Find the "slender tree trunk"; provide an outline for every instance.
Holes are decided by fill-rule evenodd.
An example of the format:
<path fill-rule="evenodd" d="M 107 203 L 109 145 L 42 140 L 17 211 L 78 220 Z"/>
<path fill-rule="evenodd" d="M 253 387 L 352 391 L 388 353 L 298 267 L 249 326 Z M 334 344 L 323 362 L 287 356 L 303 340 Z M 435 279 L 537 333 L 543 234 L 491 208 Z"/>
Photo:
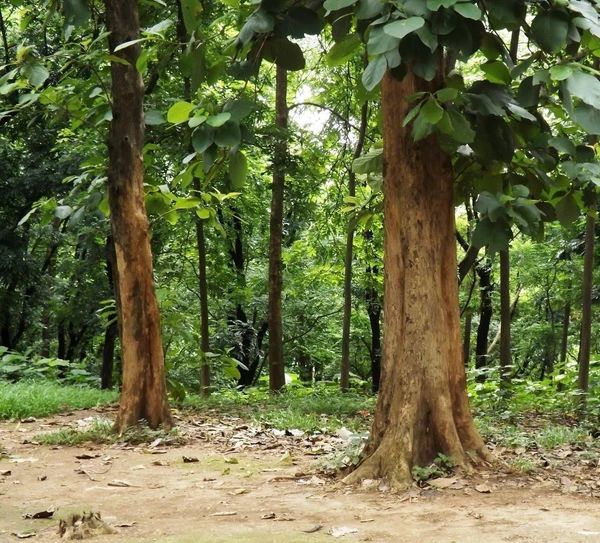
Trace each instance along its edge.
<path fill-rule="evenodd" d="M 139 38 L 139 20 L 136 0 L 105 0 L 107 25 L 111 53 L 122 58 L 126 63 L 111 62 L 113 117 L 109 144 L 108 191 L 112 232 L 116 254 L 116 279 L 119 291 L 118 315 L 120 320 L 123 375 L 120 406 L 115 426 L 118 432 L 143 420 L 152 428 L 173 426 L 168 404 L 159 311 L 154 289 L 153 268 L 148 222 L 145 209 L 143 179 L 143 154 L 144 125 L 143 110 L 144 88 L 141 76 L 134 65 L 141 51 L 138 43 L 116 52 L 117 45 Z"/>
<path fill-rule="evenodd" d="M 201 349 L 204 354 L 210 351 L 209 328 L 208 296 L 205 237 L 204 236 L 203 220 L 198 217 L 195 220 L 196 226 L 196 233 L 198 254 L 199 274 L 200 306 L 201 336 Z M 211 369 L 208 359 L 203 356 L 203 363 L 201 369 L 201 392 L 203 397 L 209 397 L 211 390 Z"/>
<path fill-rule="evenodd" d="M 371 366 L 372 388 L 372 392 L 376 393 L 379 391 L 381 379 L 381 329 L 380 322 L 381 308 L 378 295 L 374 288 L 372 289 L 367 302 L 371 333 L 371 343 L 370 356 Z"/>
<path fill-rule="evenodd" d="M 480 370 L 487 367 L 488 355 L 488 340 L 490 325 L 493 313 L 493 307 L 491 294 L 493 289 L 491 281 L 491 265 L 487 264 L 478 268 L 477 271 L 479 277 L 481 298 L 480 313 L 479 323 L 477 333 L 475 353 L 476 361 L 475 363 L 476 369 Z M 481 374 L 476 377 L 479 382 L 485 381 L 485 375 Z"/>
<path fill-rule="evenodd" d="M 559 372 L 562 376 L 565 372 L 565 368 L 567 356 L 569 332 L 571 308 L 571 304 L 570 300 L 566 300 L 564 308 L 563 322 L 560 353 L 560 368 Z M 557 388 L 558 392 L 564 390 L 563 380 L 558 380 Z"/>
<path fill-rule="evenodd" d="M 344 307 L 342 341 L 342 353 L 340 387 L 343 391 L 347 391 L 349 387 L 350 363 L 350 336 L 352 305 L 352 270 L 353 250 L 354 228 L 349 226 L 347 234 L 345 257 L 344 290 Z M 361 121 L 358 139 L 353 155 L 353 159 L 359 158 L 363 150 L 366 133 L 368 118 L 368 104 L 364 103 L 361 109 Z M 348 193 L 350 197 L 355 197 L 356 175 L 351 167 L 349 174 L 349 180 Z"/>
<path fill-rule="evenodd" d="M 113 385 L 114 356 L 116 340 L 119 333 L 118 320 L 115 318 L 110 322 L 105 331 L 101 373 L 101 389 L 112 389 Z M 106 270 L 109 287 L 112 292 L 115 299 L 115 303 L 118 307 L 118 297 L 115 279 L 116 253 L 113 238 L 109 235 L 106 242 Z"/>
<path fill-rule="evenodd" d="M 591 345 L 592 298 L 593 276 L 595 241 L 595 220 L 592 215 L 588 215 L 586 219 L 585 249 L 583 283 L 582 306 L 582 317 L 579 356 L 579 364 L 578 387 L 582 394 L 582 408 L 584 408 L 586 403 L 585 398 L 587 394 L 589 386 L 589 372 Z"/>
<path fill-rule="evenodd" d="M 500 350 L 500 370 L 502 382 L 506 384 L 510 382 L 511 376 L 511 312 L 510 289 L 510 270 L 509 249 L 500 251 L 500 286 L 501 308 L 501 327 Z"/>
<path fill-rule="evenodd" d="M 471 340 L 472 324 L 472 311 L 467 309 L 465 316 L 464 341 L 463 339 L 463 361 L 466 368 L 468 367 L 470 359 Z"/>
<path fill-rule="evenodd" d="M 10 54 L 7 36 L 7 33 L 3 16 L 0 9 L 0 33 L 2 37 L 2 41 L 4 50 L 5 62 L 8 65 L 10 62 Z"/>
<path fill-rule="evenodd" d="M 270 224 L 269 257 L 269 290 L 268 313 L 269 345 L 269 386 L 271 391 L 279 391 L 285 386 L 285 372 L 283 356 L 283 330 L 281 305 L 282 301 L 282 231 L 285 173 L 287 158 L 287 126 L 288 120 L 287 97 L 287 71 L 278 65 L 276 69 L 276 124 L 277 128 L 275 153 L 273 163 L 273 179 Z"/>
<path fill-rule="evenodd" d="M 413 140 L 410 127 L 401 127 L 406 114 L 413 107 L 404 98 L 417 92 L 435 92 L 443 83 L 438 79 L 430 83 L 417 78 L 410 67 L 403 81 L 398 83 L 388 71 L 382 82 L 382 100 L 384 135 L 384 323 L 382 379 L 369 443 L 366 448 L 367 457 L 347 481 L 382 478 L 393 488 L 404 488 L 412 483 L 411 469 L 415 466 L 427 466 L 441 453 L 451 456 L 455 464 L 468 470 L 472 469 L 469 450 L 475 457 L 489 458 L 489 454 L 474 425 L 467 397 L 459 314 L 454 209 L 453 178 L 449 157 L 441 150 L 434 135 L 416 144 Z"/>

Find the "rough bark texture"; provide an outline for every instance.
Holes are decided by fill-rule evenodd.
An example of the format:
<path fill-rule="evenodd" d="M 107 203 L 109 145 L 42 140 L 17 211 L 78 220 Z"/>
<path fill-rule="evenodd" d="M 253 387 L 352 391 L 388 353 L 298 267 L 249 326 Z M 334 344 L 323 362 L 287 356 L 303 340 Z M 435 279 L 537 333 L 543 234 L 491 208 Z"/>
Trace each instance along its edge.
<path fill-rule="evenodd" d="M 500 283 L 501 305 L 501 326 L 500 349 L 500 366 L 501 380 L 505 383 L 510 382 L 511 372 L 511 312 L 510 289 L 510 267 L 509 252 L 507 248 L 506 250 L 500 251 Z"/>
<path fill-rule="evenodd" d="M 153 267 L 148 224 L 144 201 L 142 149 L 144 134 L 143 108 L 144 90 L 142 79 L 134 64 L 140 52 L 140 45 L 136 44 L 114 53 L 127 61 L 127 65 L 111 63 L 113 106 L 113 117 L 109 148 L 108 193 L 111 212 L 111 224 L 116 254 L 116 279 L 119 290 L 118 316 L 120 321 L 123 376 L 120 406 L 115 426 L 117 431 L 136 425 L 143 419 L 152 429 L 162 425 L 169 429 L 172 424 L 167 398 L 159 312 L 153 284 Z M 105 0 L 107 28 L 110 32 L 109 44 L 112 53 L 119 44 L 139 38 L 139 21 L 136 0 Z"/>
<path fill-rule="evenodd" d="M 282 249 L 283 209 L 285 174 L 287 158 L 287 124 L 288 120 L 287 99 L 287 70 L 277 65 L 276 72 L 276 125 L 278 132 L 276 136 L 276 144 L 273 165 L 273 179 L 270 224 L 269 257 L 269 291 L 268 314 L 269 346 L 269 381 L 270 391 L 280 391 L 285 385 L 285 373 L 283 355 L 283 331 L 281 305 L 283 283 L 282 278 Z"/>
<path fill-rule="evenodd" d="M 384 131 L 384 205 L 385 227 L 384 256 L 384 329 L 381 385 L 366 459 L 347 479 L 348 483 L 369 478 L 383 478 L 394 488 L 404 488 L 412 483 L 411 471 L 414 466 L 428 465 L 441 453 L 451 456 L 455 464 L 469 470 L 472 462 L 467 452 L 473 452 L 476 458 L 490 458 L 474 424 L 467 399 L 459 314 L 453 185 L 453 178 L 449 158 L 443 153 L 434 136 L 415 144 L 410 127 L 402 128 L 402 123 L 411 106 L 404 98 L 419 91 L 433 92 L 440 86 L 440 81 L 429 83 L 418 79 L 410 69 L 403 81 L 398 83 L 388 72 L 382 81 L 382 100 Z"/>
<path fill-rule="evenodd" d="M 365 294 L 365 298 L 370 325 L 371 335 L 370 356 L 371 366 L 372 392 L 376 394 L 379 390 L 381 377 L 381 331 L 380 318 L 382 309 L 379 295 L 375 287 L 368 287 Z M 378 274 L 377 268 L 369 268 L 366 273 L 373 274 Z"/>
<path fill-rule="evenodd" d="M 344 296 L 344 307 L 342 341 L 342 352 L 340 385 L 342 390 L 347 391 L 349 387 L 350 363 L 350 334 L 352 307 L 352 271 L 354 228 L 349 227 L 347 235 L 345 255 Z M 361 121 L 357 143 L 353 155 L 353 159 L 360 157 L 363 150 L 366 133 L 368 117 L 368 106 L 366 102 L 361 109 Z M 349 188 L 348 193 L 350 197 L 355 197 L 356 175 L 354 171 L 350 168 L 349 175 Z"/>
<path fill-rule="evenodd" d="M 591 345 L 592 300 L 593 274 L 595 242 L 595 218 L 589 214 L 586 219 L 586 232 L 585 245 L 584 268 L 582 300 L 582 318 L 579 357 L 578 389 L 587 395 L 589 385 L 589 372 Z"/>

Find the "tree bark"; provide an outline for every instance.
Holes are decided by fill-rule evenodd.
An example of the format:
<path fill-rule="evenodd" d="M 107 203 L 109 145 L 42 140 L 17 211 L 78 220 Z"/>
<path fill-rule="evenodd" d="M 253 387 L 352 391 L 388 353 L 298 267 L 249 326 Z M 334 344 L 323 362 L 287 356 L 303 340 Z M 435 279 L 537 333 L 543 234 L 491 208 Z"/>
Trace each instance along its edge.
<path fill-rule="evenodd" d="M 587 394 L 589 386 L 589 372 L 591 345 L 592 300 L 593 274 L 595 243 L 595 218 L 591 215 L 586 216 L 586 225 L 584 263 L 582 305 L 582 316 L 579 357 L 578 387 L 582 394 L 582 407 L 585 407 L 585 398 Z"/>
<path fill-rule="evenodd" d="M 501 381 L 506 384 L 510 382 L 511 376 L 511 312 L 510 289 L 510 270 L 509 249 L 500 251 L 500 287 L 501 309 L 501 326 L 500 349 L 500 369 Z"/>
<path fill-rule="evenodd" d="M 367 459 L 345 480 L 352 482 L 363 479 L 384 478 L 392 488 L 405 488 L 412 483 L 412 467 L 429 465 L 440 453 L 451 456 L 455 465 L 471 471 L 472 463 L 468 451 L 476 458 L 491 458 L 473 422 L 467 397 L 459 314 L 453 183 L 450 159 L 440 148 L 435 135 L 415 144 L 409 127 L 403 128 L 402 123 L 412 106 L 404 98 L 417 92 L 435 92 L 443 84 L 439 77 L 431 83 L 418 79 L 410 66 L 403 82 L 396 81 L 388 71 L 382 82 L 382 100 L 384 135 L 384 324 L 382 381 L 369 443 L 366 448 Z"/>
<path fill-rule="evenodd" d="M 285 173 L 287 158 L 287 128 L 288 120 L 287 97 L 287 71 L 278 65 L 276 69 L 276 124 L 277 130 L 273 164 L 273 179 L 270 224 L 269 257 L 269 290 L 268 313 L 269 347 L 269 388 L 273 391 L 280 391 L 285 385 L 285 372 L 283 356 L 283 330 L 281 305 L 282 301 L 282 246 L 283 212 Z"/>
<path fill-rule="evenodd" d="M 210 351 L 209 328 L 208 293 L 206 259 L 206 247 L 204 233 L 204 224 L 202 219 L 195 217 L 199 272 L 200 309 L 201 333 L 201 349 L 203 354 Z M 207 358 L 203 356 L 201 371 L 201 396 L 208 397 L 211 392 L 211 368 Z"/>
<path fill-rule="evenodd" d="M 468 367 L 470 359 L 471 340 L 472 322 L 472 310 L 467 310 L 465 317 L 465 324 L 463 346 L 463 361 L 466 368 Z"/>
<path fill-rule="evenodd" d="M 345 257 L 344 290 L 344 307 L 342 341 L 342 353 L 340 386 L 343 391 L 347 391 L 349 387 L 350 363 L 350 336 L 352 305 L 352 271 L 354 228 L 349 225 L 347 235 Z M 357 159 L 362 154 L 366 133 L 368 118 L 368 104 L 364 103 L 361 109 L 361 120 L 358 139 L 353 155 L 353 159 Z M 355 172 L 350 168 L 349 172 L 348 189 L 349 196 L 355 197 L 356 177 Z"/>
<path fill-rule="evenodd" d="M 562 332 L 560 354 L 559 363 L 560 361 L 560 369 L 559 371 L 562 376 L 565 372 L 565 368 L 567 356 L 569 331 L 570 322 L 571 304 L 570 300 L 565 301 Z M 560 391 L 564 390 L 563 380 L 558 380 L 557 390 Z"/>
<path fill-rule="evenodd" d="M 490 325 L 493 313 L 493 308 L 491 295 L 493 288 L 491 282 L 491 265 L 488 264 L 478 267 L 477 272 L 479 277 L 481 297 L 480 316 L 477 333 L 475 353 L 476 361 L 475 363 L 476 369 L 481 370 L 487 366 L 488 348 L 488 340 Z M 476 377 L 479 382 L 485 381 L 485 374 L 480 374 Z"/>
<path fill-rule="evenodd" d="M 114 429 L 120 432 L 145 420 L 151 429 L 162 425 L 166 429 L 171 428 L 172 422 L 167 399 L 165 374 L 159 311 L 154 289 L 153 268 L 148 222 L 144 203 L 143 170 L 142 158 L 144 134 L 143 104 L 144 88 L 141 76 L 135 67 L 141 49 L 137 43 L 115 53 L 115 49 L 119 44 L 139 38 L 139 20 L 136 0 L 105 0 L 110 52 L 126 60 L 126 64 L 111 62 L 113 108 L 113 118 L 109 143 L 108 189 L 112 233 L 116 255 L 116 279 L 119 290 L 118 316 L 120 321 L 123 376 L 120 406 Z"/>

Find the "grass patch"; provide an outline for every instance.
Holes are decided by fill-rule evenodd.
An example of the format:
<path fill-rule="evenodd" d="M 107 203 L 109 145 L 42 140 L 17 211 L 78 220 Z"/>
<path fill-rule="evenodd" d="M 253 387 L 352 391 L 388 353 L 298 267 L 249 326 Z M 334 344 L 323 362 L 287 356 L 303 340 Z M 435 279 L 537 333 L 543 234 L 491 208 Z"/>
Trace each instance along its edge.
<path fill-rule="evenodd" d="M 207 399 L 190 394 L 181 406 L 205 411 L 212 408 L 222 414 L 229 414 L 247 418 L 258 424 L 267 424 L 279 429 L 321 430 L 334 431 L 344 426 L 353 431 L 360 431 L 369 427 L 371 419 L 368 415 L 374 411 L 375 397 L 351 393 L 343 393 L 336 389 L 317 389 L 288 390 L 280 394 L 272 394 L 262 391 L 216 393 Z"/>
<path fill-rule="evenodd" d="M 98 404 L 109 403 L 116 400 L 119 395 L 114 391 L 105 391 L 86 387 L 70 386 L 45 381 L 43 382 L 31 382 L 9 383 L 0 382 L 0 419 L 5 419 L 48 416 L 65 410 L 94 407 Z"/>

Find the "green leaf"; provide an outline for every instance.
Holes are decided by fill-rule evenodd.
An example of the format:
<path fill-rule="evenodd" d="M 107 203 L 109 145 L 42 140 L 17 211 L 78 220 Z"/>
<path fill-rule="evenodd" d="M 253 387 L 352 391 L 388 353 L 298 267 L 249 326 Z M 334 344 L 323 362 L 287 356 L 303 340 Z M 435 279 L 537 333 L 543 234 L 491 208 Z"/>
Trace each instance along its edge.
<path fill-rule="evenodd" d="M 410 33 L 415 31 L 422 27 L 425 23 L 425 20 L 421 17 L 409 17 L 411 18 L 398 20 L 394 22 L 386 24 L 384 27 L 384 32 L 389 35 L 399 39 L 403 38 Z"/>
<path fill-rule="evenodd" d="M 373 90 L 379 83 L 383 77 L 387 68 L 387 61 L 384 55 L 380 55 L 373 58 L 369 63 L 362 76 L 362 82 L 366 90 L 369 91 Z"/>
<path fill-rule="evenodd" d="M 548 140 L 548 144 L 553 147 L 560 152 L 566 153 L 574 157 L 576 152 L 576 147 L 574 143 L 567 137 L 563 136 L 559 136 Z"/>
<path fill-rule="evenodd" d="M 555 81 L 561 81 L 566 79 L 573 74 L 573 69 L 568 65 L 557 65 L 552 67 L 549 71 L 551 79 Z"/>
<path fill-rule="evenodd" d="M 253 112 L 256 108 L 256 102 L 242 98 L 237 100 L 231 100 L 226 103 L 223 108 L 223 112 L 226 112 L 230 114 L 230 119 L 234 121 L 238 122 Z"/>
<path fill-rule="evenodd" d="M 49 76 L 49 72 L 43 65 L 38 62 L 34 61 L 29 61 L 22 69 L 23 73 L 28 80 L 29 84 L 35 87 L 39 87 L 46 81 Z"/>
<path fill-rule="evenodd" d="M 482 16 L 482 13 L 480 9 L 476 4 L 468 3 L 456 3 L 454 6 L 454 11 L 456 12 L 464 18 L 475 20 L 481 20 Z"/>
<path fill-rule="evenodd" d="M 457 89 L 449 87 L 438 90 L 435 94 L 436 98 L 439 102 L 446 102 L 454 100 L 457 98 L 459 93 Z"/>
<path fill-rule="evenodd" d="M 324 8 L 329 11 L 336 11 L 353 5 L 359 0 L 326 0 L 323 5 Z"/>
<path fill-rule="evenodd" d="M 208 116 L 199 114 L 197 114 L 190 118 L 188 122 L 188 126 L 191 128 L 195 128 L 199 126 L 205 122 L 208 118 Z"/>
<path fill-rule="evenodd" d="M 511 76 L 508 68 L 501 60 L 496 60 L 492 61 L 488 61 L 480 66 L 481 70 L 486 74 L 486 79 L 492 83 L 508 85 L 511 83 Z"/>
<path fill-rule="evenodd" d="M 222 112 L 214 116 L 209 117 L 206 121 L 207 124 L 213 127 L 219 127 L 221 126 L 231 119 L 231 114 L 228 112 Z"/>
<path fill-rule="evenodd" d="M 568 193 L 565 197 L 561 199 L 555 207 L 556 215 L 561 225 L 567 228 L 571 227 L 573 223 L 580 215 L 580 210 L 572 193 Z"/>
<path fill-rule="evenodd" d="M 432 33 L 441 36 L 450 34 L 456 27 L 458 18 L 455 12 L 448 9 L 442 8 L 435 12 L 434 11 L 431 21 L 431 29 Z"/>
<path fill-rule="evenodd" d="M 91 14 L 87 4 L 86 0 L 64 0 L 63 7 L 63 11 L 65 18 L 65 22 L 67 26 L 74 26 L 76 27 L 85 25 L 90 20 Z"/>
<path fill-rule="evenodd" d="M 62 205 L 64 206 L 57 206 L 54 211 L 54 215 L 58 218 L 62 220 L 66 219 L 74 211 L 71 207 L 67 205 Z"/>
<path fill-rule="evenodd" d="M 214 130 L 205 126 L 201 126 L 201 127 L 195 130 L 192 137 L 192 145 L 194 149 L 197 153 L 202 153 L 211 146 L 214 140 Z"/>
<path fill-rule="evenodd" d="M 596 135 L 600 135 L 600 111 L 597 109 L 585 103 L 581 103 L 574 109 L 574 117 L 576 121 L 583 130 L 589 134 Z"/>
<path fill-rule="evenodd" d="M 572 95 L 576 96 L 586 103 L 597 109 L 600 109 L 600 82 L 595 76 L 577 69 L 566 80 L 566 88 Z"/>
<path fill-rule="evenodd" d="M 402 126 L 404 127 L 410 123 L 419 113 L 421 109 L 422 105 L 423 104 L 418 104 L 418 105 L 409 111 L 404 120 Z"/>
<path fill-rule="evenodd" d="M 164 124 L 165 122 L 164 116 L 162 112 L 157 110 L 150 110 L 145 112 L 144 120 L 147 126 L 152 126 Z"/>
<path fill-rule="evenodd" d="M 180 101 L 172 105 L 167 114 L 167 118 L 168 122 L 175 124 L 187 121 L 191 112 L 195 106 L 187 101 Z"/>
<path fill-rule="evenodd" d="M 557 51 L 566 45 L 569 28 L 569 19 L 566 13 L 557 10 L 541 11 L 533 21 L 531 27 L 532 36 L 544 51 L 552 53 Z"/>
<path fill-rule="evenodd" d="M 242 152 L 238 151 L 230 158 L 229 165 L 229 173 L 231 180 L 231 186 L 233 190 L 238 190 L 243 187 L 247 176 L 247 171 L 248 169 L 246 156 Z"/>
<path fill-rule="evenodd" d="M 210 218 L 210 209 L 204 208 L 198 208 L 196 211 L 197 216 L 202 220 L 206 220 Z"/>
<path fill-rule="evenodd" d="M 437 11 L 441 7 L 447 8 L 451 7 L 456 4 L 460 0 L 427 0 L 426 6 L 429 10 L 433 11 Z"/>
<path fill-rule="evenodd" d="M 276 65 L 291 71 L 296 71 L 304 69 L 305 65 L 305 61 L 303 53 L 299 45 L 286 39 L 278 38 L 269 40 L 268 45 L 268 52 L 271 58 L 267 60 L 272 60 Z"/>
<path fill-rule="evenodd" d="M 180 0 L 181 10 L 183 17 L 185 28 L 188 34 L 192 34 L 196 28 L 198 24 L 199 16 L 202 11 L 202 4 L 197 0 Z"/>
<path fill-rule="evenodd" d="M 233 147 L 241 142 L 241 133 L 239 124 L 233 121 L 228 121 L 216 129 L 214 135 L 214 142 L 221 147 Z"/>
<path fill-rule="evenodd" d="M 427 101 L 421 109 L 420 114 L 425 121 L 432 124 L 437 124 L 442 118 L 444 111 L 443 109 L 435 98 L 431 97 Z"/>
<path fill-rule="evenodd" d="M 359 34 L 352 34 L 347 36 L 333 46 L 326 56 L 326 62 L 329 67 L 335 67 L 344 64 L 354 56 L 361 44 L 361 39 Z"/>
<path fill-rule="evenodd" d="M 453 127 L 452 138 L 459 143 L 464 144 L 472 143 L 475 139 L 476 134 L 474 130 L 473 130 L 469 121 L 462 113 L 455 109 L 448 109 L 448 114 Z"/>
<path fill-rule="evenodd" d="M 380 173 L 383 168 L 383 148 L 370 150 L 367 154 L 354 160 L 352 166 L 352 171 L 359 174 Z"/>
<path fill-rule="evenodd" d="M 499 251 L 507 248 L 512 237 L 512 230 L 505 220 L 499 220 L 495 222 L 491 222 L 487 216 L 478 223 L 472 237 L 472 244 L 476 247 L 481 247 L 488 246 L 489 252 L 493 254 Z"/>
<path fill-rule="evenodd" d="M 400 39 L 397 38 L 390 35 L 385 32 L 385 27 L 380 26 L 372 29 L 369 34 L 369 38 L 367 44 L 367 50 L 370 56 L 382 54 L 395 49 L 397 50 L 400 44 Z"/>

